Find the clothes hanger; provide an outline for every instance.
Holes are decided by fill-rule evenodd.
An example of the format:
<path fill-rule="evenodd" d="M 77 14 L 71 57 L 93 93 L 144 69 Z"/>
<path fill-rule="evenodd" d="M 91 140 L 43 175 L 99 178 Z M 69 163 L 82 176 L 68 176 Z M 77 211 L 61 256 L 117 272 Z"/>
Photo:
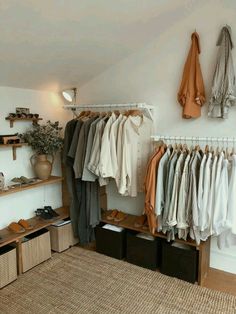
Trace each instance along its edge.
<path fill-rule="evenodd" d="M 143 117 L 143 113 L 138 109 L 132 109 L 128 111 L 128 115 L 135 116 L 139 116 Z"/>

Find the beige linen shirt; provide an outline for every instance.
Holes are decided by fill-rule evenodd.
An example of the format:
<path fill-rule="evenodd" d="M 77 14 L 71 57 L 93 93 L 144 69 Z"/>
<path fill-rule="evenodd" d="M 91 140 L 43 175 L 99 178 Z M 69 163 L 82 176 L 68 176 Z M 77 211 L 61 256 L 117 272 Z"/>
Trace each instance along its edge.
<path fill-rule="evenodd" d="M 138 192 L 144 192 L 144 182 L 147 164 L 150 156 L 152 152 L 151 137 L 153 126 L 153 124 L 151 120 L 144 116 L 129 116 L 124 124 L 123 129 L 123 147 L 121 169 L 121 180 L 119 188 L 119 193 L 125 195 L 127 191 L 129 196 L 136 197 Z"/>

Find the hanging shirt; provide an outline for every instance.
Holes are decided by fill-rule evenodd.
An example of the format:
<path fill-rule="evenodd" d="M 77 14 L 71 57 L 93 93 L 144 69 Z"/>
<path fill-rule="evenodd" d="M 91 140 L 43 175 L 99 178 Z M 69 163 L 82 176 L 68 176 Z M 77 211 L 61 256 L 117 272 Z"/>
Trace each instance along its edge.
<path fill-rule="evenodd" d="M 205 166 L 204 171 L 203 188 L 202 207 L 201 219 L 200 220 L 199 226 L 201 234 L 201 240 L 205 241 L 208 237 L 209 231 L 209 226 L 208 207 L 208 201 L 210 193 L 211 179 L 211 170 L 212 154 L 208 152 L 208 155 Z"/>
<path fill-rule="evenodd" d="M 176 163 L 174 177 L 173 187 L 172 191 L 172 195 L 171 199 L 168 213 L 167 222 L 168 226 L 172 227 L 176 225 L 177 225 L 177 214 L 178 202 L 179 192 L 181 180 L 185 158 L 185 154 L 183 153 L 181 153 Z"/>
<path fill-rule="evenodd" d="M 231 51 L 233 47 L 233 44 L 231 36 L 231 28 L 228 26 L 224 26 L 221 31 L 216 45 L 220 47 L 219 48 L 217 59 L 216 66 L 213 79 L 212 94 L 210 99 L 209 106 L 208 116 L 214 118 L 228 118 L 228 112 L 230 107 L 235 104 L 236 100 L 236 96 L 235 77 L 233 61 L 232 55 Z"/>
<path fill-rule="evenodd" d="M 218 160 L 218 156 L 214 156 L 214 158 L 211 171 L 211 179 L 210 190 L 207 207 L 208 211 L 208 223 L 209 229 L 208 236 L 210 236 L 213 234 L 212 227 L 213 219 L 213 215 L 215 203 L 215 197 L 216 199 L 215 191 L 216 173 L 217 162 Z"/>
<path fill-rule="evenodd" d="M 221 170 L 219 184 L 217 190 L 216 199 L 213 218 L 213 229 L 215 234 L 218 235 L 223 232 L 227 228 L 226 225 L 227 209 L 228 195 L 228 161 L 229 160 L 225 159 L 222 162 L 222 168 Z"/>
<path fill-rule="evenodd" d="M 204 154 L 201 162 L 199 175 L 198 190 L 198 195 L 197 199 L 198 207 L 198 223 L 197 225 L 200 231 L 200 226 L 202 225 L 203 211 L 203 206 L 204 206 L 203 202 L 204 184 L 205 166 L 207 158 L 206 154 Z"/>
<path fill-rule="evenodd" d="M 177 219 L 178 237 L 180 238 L 184 238 L 186 241 L 187 235 L 186 231 L 188 227 L 187 220 L 187 202 L 189 195 L 189 181 L 190 177 L 189 172 L 189 164 L 191 156 L 192 155 L 188 154 L 185 160 L 181 180 L 179 192 L 178 204 Z"/>
<path fill-rule="evenodd" d="M 229 185 L 228 202 L 228 209 L 226 218 L 225 231 L 224 231 L 218 236 L 217 243 L 219 248 L 221 249 L 229 247 L 233 245 L 236 245 L 236 212 L 235 208 L 236 200 L 236 193 L 235 195 L 236 187 L 236 155 L 232 155 L 231 172 Z"/>
<path fill-rule="evenodd" d="M 84 165 L 88 136 L 90 126 L 92 123 L 96 118 L 97 117 L 93 117 L 86 119 L 83 123 L 80 130 L 77 146 L 74 163 L 73 169 L 74 167 L 75 178 L 82 178 L 82 176 Z"/>
<path fill-rule="evenodd" d="M 202 74 L 199 61 L 200 47 L 199 39 L 199 35 L 195 32 L 191 36 L 192 41 L 190 50 L 184 68 L 182 80 L 180 88 L 178 94 L 178 100 L 180 104 L 183 108 L 183 112 L 182 114 L 183 118 L 187 119 L 192 118 L 198 118 L 201 114 L 201 107 L 205 101 L 205 92 Z"/>
<path fill-rule="evenodd" d="M 166 200 L 163 213 L 162 224 L 163 224 L 162 229 L 163 233 L 166 233 L 169 229 L 169 227 L 167 221 L 169 210 L 171 199 L 171 198 L 173 187 L 174 174 L 176 161 L 178 157 L 178 155 L 175 151 L 172 156 L 170 158 L 167 165 L 167 172 L 166 191 Z"/>
<path fill-rule="evenodd" d="M 105 118 L 102 118 L 96 125 L 95 136 L 93 140 L 93 143 L 90 156 L 90 159 L 87 166 L 90 171 L 98 176 L 99 176 L 99 166 L 98 168 L 100 157 L 101 145 L 102 137 L 106 122 L 105 123 Z"/>
<path fill-rule="evenodd" d="M 146 171 L 147 162 L 151 154 L 151 137 L 153 125 L 151 120 L 144 116 L 129 116 L 125 122 L 123 128 L 123 151 L 122 155 L 121 178 L 121 183 L 119 189 L 119 194 L 125 194 L 127 190 L 129 196 L 136 197 L 138 192 L 144 192 L 144 179 Z"/>
<path fill-rule="evenodd" d="M 118 170 L 115 179 L 118 191 L 121 189 L 121 180 L 122 166 L 122 162 L 123 144 L 123 127 L 125 122 L 127 118 L 127 116 L 122 116 L 122 118 L 119 124 L 117 132 L 117 146 L 116 150 L 117 154 L 117 158 Z M 123 192 L 123 196 L 127 194 L 127 188 L 124 194 Z"/>
<path fill-rule="evenodd" d="M 118 132 L 119 126 L 123 118 L 122 114 L 120 114 L 118 118 L 112 123 L 110 130 L 110 137 L 109 139 L 110 143 L 110 147 L 111 165 L 111 169 L 112 175 L 110 175 L 114 178 L 117 178 L 119 166 L 118 163 L 118 155 L 117 148 L 118 136 Z"/>
<path fill-rule="evenodd" d="M 113 112 L 112 114 L 105 125 L 101 141 L 101 147 L 100 154 L 99 163 L 98 167 L 100 176 L 103 178 L 114 177 L 114 175 L 113 171 L 110 147 L 110 132 L 112 124 L 116 121 L 116 116 Z"/>
<path fill-rule="evenodd" d="M 155 204 L 156 190 L 156 179 L 157 171 L 160 159 L 161 159 L 164 153 L 164 148 L 162 145 L 157 151 L 151 158 L 148 164 L 147 172 L 145 178 L 145 212 L 147 216 L 148 220 L 149 228 L 151 233 L 154 234 L 157 228 L 157 219 L 154 208 Z"/>
<path fill-rule="evenodd" d="M 103 118 L 101 117 L 99 117 L 91 124 L 90 129 L 88 135 L 88 137 L 86 151 L 84 165 L 82 177 L 82 180 L 85 181 L 93 182 L 99 177 L 93 173 L 88 169 L 88 165 L 90 158 L 93 143 L 94 135 L 95 137 L 96 126 L 98 122 Z"/>
<path fill-rule="evenodd" d="M 190 217 L 189 223 L 190 231 L 190 237 L 196 241 L 197 245 L 201 244 L 200 243 L 200 239 L 199 220 L 198 199 L 198 195 L 199 177 L 200 167 L 202 159 L 202 158 L 199 152 L 196 152 L 193 160 L 191 166 L 190 182 L 191 186 L 191 194 L 189 194 L 189 199 L 188 208 L 190 205 L 192 210 L 192 214 Z"/>
<path fill-rule="evenodd" d="M 224 157 L 224 153 L 222 151 L 218 157 L 218 159 L 216 169 L 215 189 L 215 193 L 214 191 L 215 197 L 213 210 L 212 221 L 212 230 L 213 236 L 215 233 L 215 227 L 214 214 L 216 206 L 218 206 L 217 203 L 217 197 L 219 190 L 220 181 L 222 166 L 223 161 Z"/>
<path fill-rule="evenodd" d="M 170 150 L 168 147 L 165 153 L 161 159 L 159 163 L 157 174 L 156 198 L 155 205 L 155 212 L 158 218 L 158 231 L 162 231 L 162 214 L 164 209 L 166 193 L 165 189 L 166 185 L 167 169 L 168 161 L 170 157 Z"/>

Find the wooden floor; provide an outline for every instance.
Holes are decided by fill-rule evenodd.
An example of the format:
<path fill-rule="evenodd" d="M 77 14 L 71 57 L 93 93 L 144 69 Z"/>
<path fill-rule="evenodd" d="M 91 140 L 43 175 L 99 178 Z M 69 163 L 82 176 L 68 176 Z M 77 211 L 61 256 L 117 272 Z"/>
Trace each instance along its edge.
<path fill-rule="evenodd" d="M 229 293 L 235 296 L 236 296 L 236 275 L 216 269 L 212 268 L 210 268 L 208 275 L 204 282 L 203 286 L 211 289 Z"/>

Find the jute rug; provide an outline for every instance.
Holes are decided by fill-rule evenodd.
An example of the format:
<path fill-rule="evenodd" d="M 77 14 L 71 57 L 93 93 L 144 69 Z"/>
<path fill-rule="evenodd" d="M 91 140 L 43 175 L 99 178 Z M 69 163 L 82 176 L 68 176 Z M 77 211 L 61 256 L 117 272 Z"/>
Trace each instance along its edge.
<path fill-rule="evenodd" d="M 170 313 L 236 313 L 236 297 L 197 286 L 151 271 L 120 261 L 78 247 L 74 247 L 63 253 L 54 255 L 52 259 L 36 267 L 23 275 L 15 282 L 0 291 L 0 314 L 21 314 L 78 313 L 102 313 L 123 313 L 128 314 L 159 313 L 163 314 Z"/>

